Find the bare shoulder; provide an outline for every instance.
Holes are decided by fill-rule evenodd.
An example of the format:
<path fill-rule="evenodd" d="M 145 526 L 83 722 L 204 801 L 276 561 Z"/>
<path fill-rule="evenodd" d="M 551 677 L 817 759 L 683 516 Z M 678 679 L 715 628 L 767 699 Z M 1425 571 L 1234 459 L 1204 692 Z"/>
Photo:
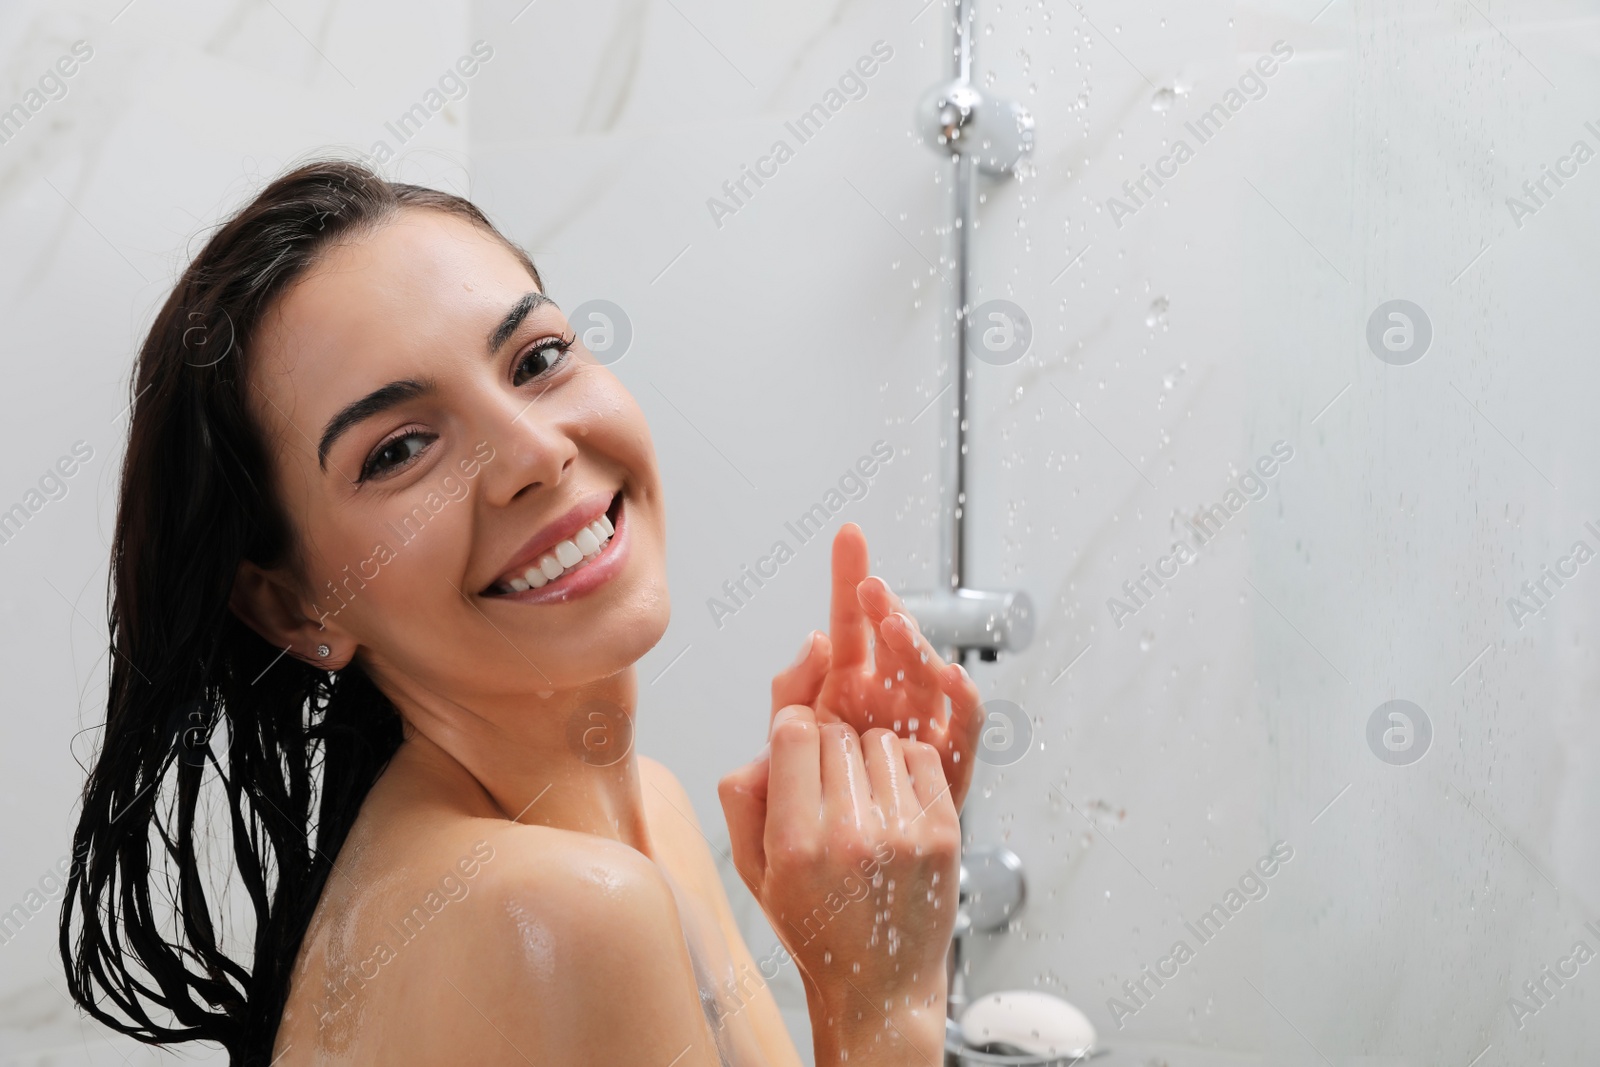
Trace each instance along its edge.
<path fill-rule="evenodd" d="M 685 818 L 697 825 L 689 795 L 675 775 L 665 765 L 654 759 L 640 755 L 637 759 L 641 778 L 645 786 L 647 803 L 652 799 L 648 794 L 652 790 L 656 791 L 661 799 L 680 809 Z"/>
<path fill-rule="evenodd" d="M 411 839 L 402 861 L 387 868 L 382 884 L 369 885 L 359 904 L 315 925 L 296 975 L 297 983 L 322 995 L 320 1002 L 293 994 L 294 1020 L 287 1011 L 278 1051 L 297 1034 L 322 1054 L 302 1061 L 291 1053 L 283 1062 L 488 1063 L 567 1062 L 670 1062 L 682 1052 L 681 1065 L 717 1063 L 714 1046 L 700 1006 L 671 887 L 650 860 L 623 844 L 589 835 L 498 820 L 464 818 Z"/>
<path fill-rule="evenodd" d="M 663 861 L 673 875 L 698 896 L 715 906 L 719 912 L 727 912 L 727 901 L 708 837 L 697 816 L 689 795 L 675 775 L 663 763 L 641 756 L 638 760 L 646 810 L 652 837 L 660 847 Z"/>

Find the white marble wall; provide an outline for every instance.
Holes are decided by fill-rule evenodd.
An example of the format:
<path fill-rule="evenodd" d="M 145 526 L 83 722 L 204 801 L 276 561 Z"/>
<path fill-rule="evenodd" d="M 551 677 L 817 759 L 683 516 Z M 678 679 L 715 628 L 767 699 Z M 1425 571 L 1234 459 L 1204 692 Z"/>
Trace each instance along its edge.
<path fill-rule="evenodd" d="M 299 0 L 228 4 L 72 0 L 10 3 L 0 18 L 0 107 L 20 101 L 78 40 L 93 52 L 65 81 L 66 95 L 43 105 L 0 150 L 0 298 L 5 307 L 0 343 L 5 448 L 0 449 L 0 497 L 9 509 L 79 440 L 94 455 L 67 483 L 66 495 L 45 505 L 0 552 L 0 668 L 10 743 L 0 746 L 0 801 L 7 818 L 0 844 L 0 910 L 22 902 L 69 847 L 76 799 L 104 712 L 106 559 L 133 352 L 178 271 L 206 227 L 293 160 L 320 150 L 370 151 L 390 120 L 422 97 L 472 41 L 465 4 L 421 2 L 358 6 Z M 53 901 L 0 949 L 0 1063 L 11 1065 L 146 1063 L 172 1060 L 74 1018 L 56 951 L 57 904 Z M 405 174 L 465 186 L 469 94 L 434 115 L 410 144 Z"/>
<path fill-rule="evenodd" d="M 1183 1063 L 1568 1063 L 1596 1043 L 1592 966 L 1520 1021 L 1507 1001 L 1600 919 L 1591 608 L 1584 570 L 1519 630 L 1505 603 L 1593 522 L 1590 333 L 1598 164 L 1587 164 L 1519 228 L 1503 201 L 1595 125 L 1597 11 L 1579 2 L 1155 4 L 1146 9 L 1017 1 L 979 5 L 978 83 L 1035 111 L 1038 152 L 1025 179 L 987 187 L 974 242 L 979 300 L 1003 295 L 1028 311 L 1036 341 L 1020 363 L 974 368 L 971 583 L 1026 587 L 1040 610 L 1033 648 L 974 671 L 986 696 L 1017 701 L 1033 718 L 1036 745 L 1017 764 L 982 769 L 966 823 L 974 842 L 1007 842 L 1027 864 L 1031 899 L 1012 930 L 974 946 L 971 987 L 1050 989 L 1082 1005 L 1114 1048 Z M 615 367 L 648 413 L 669 488 L 674 624 L 644 663 L 640 745 L 683 777 L 712 842 L 724 840 L 714 781 L 762 744 L 769 676 L 826 617 L 827 545 L 814 541 L 720 627 L 706 604 L 882 438 L 894 461 L 836 517 L 864 525 L 878 570 L 902 589 L 933 581 L 938 423 L 923 407 L 949 382 L 940 338 L 943 167 L 911 134 L 911 106 L 944 71 L 942 2 L 753 6 L 714 0 L 495 1 L 403 7 L 276 1 L 223 7 L 29 4 L 0 24 L 0 103 L 19 97 L 77 39 L 95 54 L 0 154 L 7 419 L 0 497 L 17 497 L 77 439 L 96 457 L 0 556 L 0 649 L 18 743 L 0 751 L 9 832 L 0 843 L 0 900 L 19 899 L 63 850 L 103 682 L 100 594 L 129 352 L 200 227 L 295 157 L 332 145 L 366 152 L 456 57 L 481 38 L 495 55 L 392 165 L 396 173 L 469 192 L 531 251 L 563 307 L 606 298 L 627 311 L 634 342 Z M 147 1055 L 75 1027 L 58 992 L 51 917 L 40 916 L 0 957 L 1 1063 L 111 1062 Z M 1281 439 L 1295 453 L 1190 564 L 1119 628 L 1105 602 L 1187 536 L 1185 525 Z M 1432 749 L 1412 766 L 1385 765 L 1367 748 L 1367 717 L 1389 698 L 1414 700 L 1432 721 Z M 1398 296 L 1425 308 L 1435 337 L 1420 363 L 1390 367 L 1366 348 L 1368 314 Z M 1185 130 L 1280 39 L 1294 51 L 1206 144 Z M 1280 840 L 1294 853 L 1204 946 L 1186 930 Z M 893 53 L 804 145 L 786 128 L 880 40 Z M 1195 155 L 1120 227 L 1106 203 L 1184 138 Z M 781 138 L 796 151 L 730 215 L 706 205 Z M 1140 1002 L 1121 990 L 1184 938 L 1197 952 Z M 790 970 L 774 986 L 803 1037 L 800 990 Z M 773 939 L 739 897 L 758 957 Z"/>

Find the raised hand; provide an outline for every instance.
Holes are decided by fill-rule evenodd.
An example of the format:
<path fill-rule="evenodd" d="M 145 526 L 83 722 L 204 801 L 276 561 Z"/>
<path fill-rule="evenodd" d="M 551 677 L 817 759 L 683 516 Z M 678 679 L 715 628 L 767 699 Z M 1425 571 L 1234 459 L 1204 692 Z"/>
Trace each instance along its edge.
<path fill-rule="evenodd" d="M 724 778 L 719 785 L 735 866 L 799 968 L 807 990 L 817 1062 L 876 1065 L 942 1062 L 945 1004 L 945 961 L 954 925 L 959 886 L 960 826 L 938 753 L 927 743 L 903 740 L 880 728 L 859 736 L 847 722 L 819 724 L 811 707 L 798 704 L 781 707 L 773 720 L 769 752 Z"/>
<path fill-rule="evenodd" d="M 976 685 L 959 665 L 946 663 L 929 643 L 886 581 L 868 574 L 868 549 L 862 529 L 854 523 L 845 523 L 834 537 L 832 559 L 832 590 L 829 634 L 814 632 L 799 661 L 773 678 L 773 714 L 792 703 L 813 706 L 818 723 L 845 722 L 861 736 L 875 728 L 886 728 L 903 738 L 927 741 L 938 753 L 958 811 L 972 781 L 975 748 L 985 719 Z"/>

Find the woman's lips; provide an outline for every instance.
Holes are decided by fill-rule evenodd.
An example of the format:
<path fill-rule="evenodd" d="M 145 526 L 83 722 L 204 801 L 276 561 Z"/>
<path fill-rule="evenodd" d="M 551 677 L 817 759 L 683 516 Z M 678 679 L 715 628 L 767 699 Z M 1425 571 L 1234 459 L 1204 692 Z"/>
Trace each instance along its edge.
<path fill-rule="evenodd" d="M 558 576 L 542 586 L 500 592 L 500 582 L 484 595 L 492 599 L 534 604 L 565 601 L 584 594 L 605 583 L 620 570 L 625 561 L 629 546 L 628 525 L 623 493 L 619 490 L 599 524 L 609 521 L 613 532 L 596 553 L 581 558 Z M 569 549 L 576 547 L 576 538 L 565 543 Z"/>
<path fill-rule="evenodd" d="M 562 571 L 591 555 L 612 532 L 612 526 L 605 518 L 617 502 L 620 489 L 609 493 L 599 490 L 586 493 L 570 507 L 538 530 L 501 574 L 483 590 L 483 594 L 506 593 L 524 586 L 538 587 L 561 575 Z M 586 527 L 593 527 L 587 535 L 583 532 Z"/>

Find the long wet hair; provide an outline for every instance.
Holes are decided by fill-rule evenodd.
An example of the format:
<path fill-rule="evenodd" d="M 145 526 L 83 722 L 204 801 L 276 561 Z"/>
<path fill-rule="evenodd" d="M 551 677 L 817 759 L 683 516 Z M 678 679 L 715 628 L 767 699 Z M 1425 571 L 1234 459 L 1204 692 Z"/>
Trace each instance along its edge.
<path fill-rule="evenodd" d="M 440 191 L 388 181 L 358 163 L 319 160 L 281 175 L 216 230 L 183 274 L 153 322 L 137 359 L 111 562 L 109 598 L 109 693 L 102 745 L 85 787 L 60 925 L 60 947 L 71 995 L 89 1014 L 117 1030 L 154 1045 L 203 1040 L 224 1046 L 234 1067 L 268 1064 L 296 956 L 330 870 L 366 796 L 402 740 L 397 711 L 356 662 L 330 673 L 268 644 L 229 610 L 229 597 L 241 560 L 272 567 L 300 559 L 290 522 L 272 489 L 265 435 L 248 412 L 250 353 L 264 313 L 334 242 L 358 238 L 406 209 L 436 209 L 468 220 L 504 242 L 542 290 L 534 263 L 467 200 Z M 248 899 L 247 930 L 237 931 L 240 888 Z"/>

